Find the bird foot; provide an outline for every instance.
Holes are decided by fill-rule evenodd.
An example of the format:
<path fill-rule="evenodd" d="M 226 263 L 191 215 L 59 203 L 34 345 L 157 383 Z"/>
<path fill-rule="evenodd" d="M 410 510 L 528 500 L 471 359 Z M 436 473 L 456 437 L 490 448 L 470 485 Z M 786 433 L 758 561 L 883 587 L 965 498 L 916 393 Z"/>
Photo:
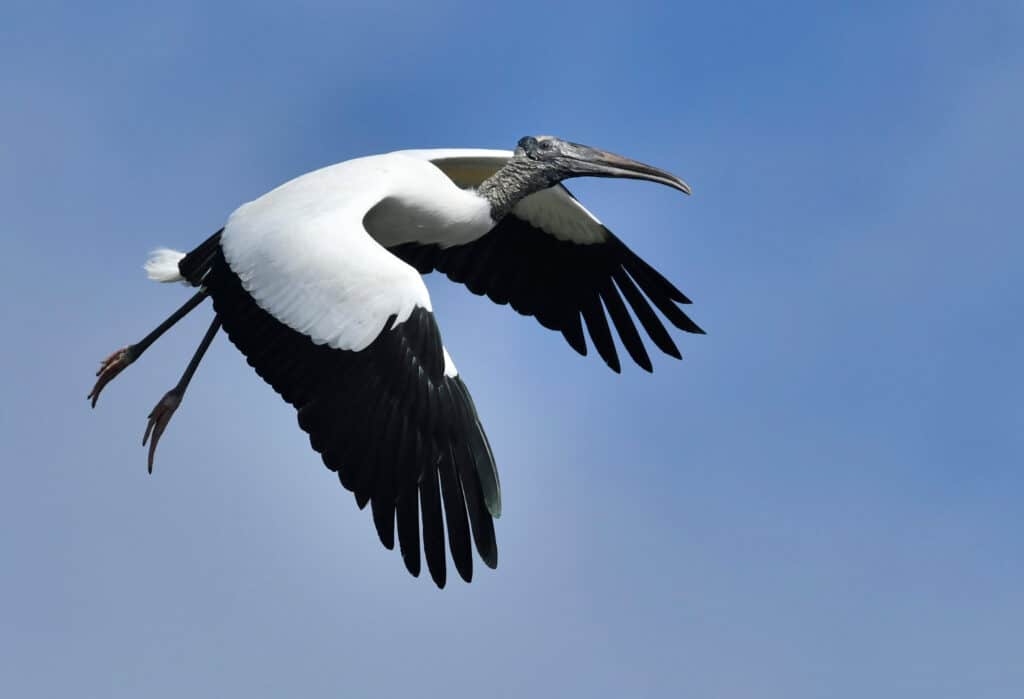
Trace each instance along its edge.
<path fill-rule="evenodd" d="M 137 355 L 133 346 L 127 346 L 116 351 L 103 360 L 96 374 L 98 378 L 93 388 L 87 396 L 87 400 L 91 400 L 91 407 L 95 407 L 101 391 L 107 384 L 136 359 Z"/>
<path fill-rule="evenodd" d="M 143 447 L 152 436 L 149 447 L 148 458 L 148 472 L 152 474 L 155 451 L 158 442 L 171 418 L 181 402 L 184 391 L 177 387 L 165 394 L 158 402 L 149 415 L 147 427 L 142 441 Z"/>

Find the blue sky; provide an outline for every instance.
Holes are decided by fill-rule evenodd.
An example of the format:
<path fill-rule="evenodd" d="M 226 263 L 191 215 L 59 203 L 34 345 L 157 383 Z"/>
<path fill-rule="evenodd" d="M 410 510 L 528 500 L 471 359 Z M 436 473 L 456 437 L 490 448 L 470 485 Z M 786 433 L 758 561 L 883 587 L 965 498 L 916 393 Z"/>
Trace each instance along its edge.
<path fill-rule="evenodd" d="M 814 697 L 1020 697 L 1024 691 L 1024 514 L 1024 325 L 1019 170 L 1024 154 L 1023 13 L 1019 3 L 658 3 L 173 3 L 173 7 L 15 1 L 0 9 L 0 218 L 5 387 L 0 413 L 5 485 L 0 491 L 0 685 L 5 696 L 398 696 Z M 428 280 L 445 339 L 473 393 L 500 463 L 505 509 L 498 526 L 500 567 L 442 591 L 406 575 L 397 555 L 380 548 L 370 522 L 313 455 L 291 412 L 222 337 L 216 341 L 162 443 L 152 478 L 139 442 L 150 407 L 176 380 L 210 317 L 197 312 L 108 388 L 94 413 L 84 400 L 99 358 L 140 336 L 184 300 L 184 289 L 147 283 L 139 266 L 153 246 L 188 248 L 220 226 L 233 207 L 302 172 L 354 156 L 408 147 L 508 147 L 532 133 L 551 133 L 625 154 L 677 172 L 694 186 L 693 198 L 642 182 L 577 180 L 571 188 L 606 224 L 694 299 L 692 315 L 710 334 L 678 338 L 685 360 L 656 359 L 653 376 L 631 367 L 616 377 L 597 358 L 580 359 L 555 334 L 440 279 Z"/>

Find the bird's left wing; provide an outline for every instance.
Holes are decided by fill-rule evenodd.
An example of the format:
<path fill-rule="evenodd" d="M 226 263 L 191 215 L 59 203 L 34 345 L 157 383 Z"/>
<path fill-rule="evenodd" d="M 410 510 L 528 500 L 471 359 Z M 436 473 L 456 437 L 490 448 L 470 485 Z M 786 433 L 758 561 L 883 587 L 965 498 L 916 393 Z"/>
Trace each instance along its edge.
<path fill-rule="evenodd" d="M 458 572 L 468 581 L 472 573 L 471 536 L 484 563 L 494 568 L 497 554 L 492 517 L 500 515 L 500 490 L 493 455 L 468 391 L 444 347 L 421 276 L 370 239 L 358 224 L 363 203 L 344 198 L 332 203 L 322 200 L 322 191 L 349 193 L 373 176 L 374 168 L 363 168 L 347 178 L 345 171 L 316 174 L 293 181 L 234 212 L 218 238 L 209 271 L 202 279 L 228 335 L 262 378 L 298 411 L 299 426 L 309 434 L 311 445 L 362 507 L 370 502 L 378 535 L 386 547 L 393 548 L 396 534 L 406 567 L 415 575 L 420 571 L 420 538 L 430 573 L 439 587 L 445 584 L 445 533 Z M 189 268 L 187 256 L 178 267 Z"/>
<path fill-rule="evenodd" d="M 583 330 L 584 321 L 597 352 L 615 372 L 621 369 L 608 320 L 608 316 L 628 353 L 638 365 L 650 372 L 653 365 L 626 304 L 658 348 L 677 359 L 681 354 L 653 308 L 679 329 L 694 333 L 703 332 L 678 306 L 691 303 L 671 282 L 629 249 L 560 184 L 525 197 L 493 230 L 471 243 L 446 247 L 438 244 L 405 243 L 388 249 L 423 273 L 435 270 L 500 304 L 510 304 L 518 313 L 535 316 L 542 325 L 560 332 L 575 350 L 585 355 L 588 350 Z M 513 155 L 510 151 L 488 150 L 439 149 L 403 152 L 432 162 L 460 187 L 475 187 L 498 170 Z"/>

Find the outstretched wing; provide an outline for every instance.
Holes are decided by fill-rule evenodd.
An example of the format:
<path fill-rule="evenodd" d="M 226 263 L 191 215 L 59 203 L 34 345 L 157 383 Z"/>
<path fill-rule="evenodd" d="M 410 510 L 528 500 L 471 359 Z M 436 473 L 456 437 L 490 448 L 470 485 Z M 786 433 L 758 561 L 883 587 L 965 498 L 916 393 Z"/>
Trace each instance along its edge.
<path fill-rule="evenodd" d="M 445 247 L 435 244 L 406 243 L 388 249 L 424 274 L 435 270 L 500 304 L 510 304 L 518 313 L 535 316 L 542 325 L 561 332 L 572 347 L 585 356 L 587 349 L 583 328 L 584 322 L 597 353 L 616 373 L 621 369 L 608 318 L 630 356 L 643 370 L 652 371 L 652 364 L 640 334 L 627 309 L 627 304 L 655 346 L 676 359 L 682 356 L 656 313 L 655 308 L 674 326 L 691 334 L 703 332 L 679 307 L 690 302 L 684 294 L 610 232 L 560 184 L 524 198 L 493 230 L 469 244 Z M 512 154 L 506 151 L 427 150 L 406 152 L 430 160 L 461 187 L 475 186 L 498 170 Z"/>
<path fill-rule="evenodd" d="M 466 582 L 472 579 L 471 532 L 481 559 L 491 568 L 497 565 L 497 552 L 492 517 L 500 512 L 500 493 L 493 456 L 467 388 L 446 358 L 437 326 L 430 311 L 417 307 L 403 323 L 391 316 L 376 339 L 360 351 L 344 350 L 313 342 L 309 337 L 283 324 L 256 304 L 221 255 L 205 280 L 227 334 L 258 374 L 298 411 L 299 426 L 309 434 L 312 447 L 348 490 L 353 492 L 360 508 L 370 503 L 379 539 L 389 549 L 394 547 L 396 519 L 399 546 L 407 569 L 414 575 L 420 574 L 420 521 L 424 551 L 433 580 L 443 588 L 446 578 L 444 531 L 457 569 Z"/>
<path fill-rule="evenodd" d="M 239 208 L 231 215 L 216 245 L 208 274 L 202 277 L 226 332 L 260 376 L 298 411 L 299 426 L 309 434 L 311 445 L 362 507 L 370 503 L 377 532 L 384 546 L 394 548 L 396 532 L 405 567 L 415 576 L 420 572 L 420 539 L 431 576 L 440 587 L 446 583 L 445 537 L 460 575 L 468 581 L 472 575 L 472 540 L 485 564 L 495 567 L 497 554 L 492 517 L 500 515 L 500 488 L 493 456 L 468 390 L 443 346 L 421 275 L 373 241 L 361 225 L 362 217 L 387 184 L 388 167 L 402 165 L 387 159 L 351 161 L 303 176 Z"/>

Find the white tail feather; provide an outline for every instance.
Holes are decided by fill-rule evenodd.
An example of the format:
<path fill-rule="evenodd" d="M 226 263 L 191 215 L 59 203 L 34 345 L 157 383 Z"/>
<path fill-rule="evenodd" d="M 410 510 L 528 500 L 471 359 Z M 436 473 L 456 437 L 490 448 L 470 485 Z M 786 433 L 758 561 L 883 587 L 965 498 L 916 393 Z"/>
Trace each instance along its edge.
<path fill-rule="evenodd" d="M 152 252 L 144 265 L 148 278 L 154 281 L 165 283 L 180 282 L 186 281 L 179 271 L 178 263 L 186 256 L 183 252 L 165 248 L 160 248 Z"/>

